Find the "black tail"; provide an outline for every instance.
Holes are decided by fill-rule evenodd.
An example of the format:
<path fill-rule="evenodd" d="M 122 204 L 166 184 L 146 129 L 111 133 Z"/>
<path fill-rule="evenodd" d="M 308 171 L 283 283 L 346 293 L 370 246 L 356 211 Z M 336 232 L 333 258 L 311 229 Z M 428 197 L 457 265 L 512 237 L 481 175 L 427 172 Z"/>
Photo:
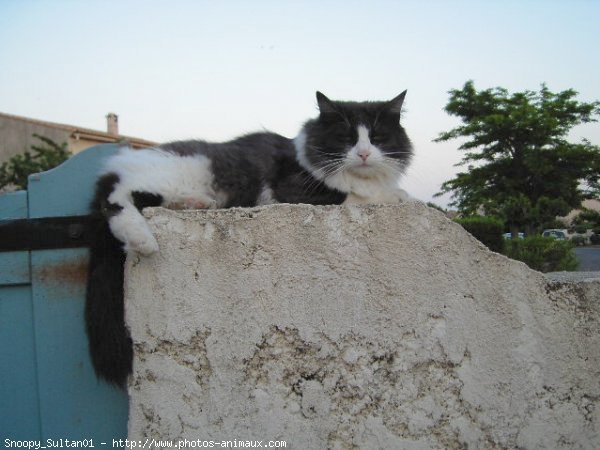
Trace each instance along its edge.
<path fill-rule="evenodd" d="M 107 381 L 121 387 L 126 387 L 127 376 L 131 373 L 133 356 L 132 341 L 124 320 L 124 307 L 123 290 L 125 254 L 122 243 L 112 235 L 107 220 L 111 215 L 118 214 L 122 207 L 108 202 L 108 198 L 119 178 L 112 173 L 99 179 L 94 200 L 92 204 L 92 221 L 94 241 L 91 246 L 85 308 L 85 322 L 91 359 L 96 374 Z M 139 209 L 148 206 L 160 206 L 162 197 L 151 194 L 133 192 L 134 202 Z"/>
<path fill-rule="evenodd" d="M 123 275 L 125 256 L 121 243 L 111 233 L 106 219 L 102 216 L 98 216 L 98 220 L 93 221 L 96 228 L 95 239 L 90 250 L 89 274 L 86 293 L 85 320 L 91 358 L 96 374 L 107 381 L 122 387 L 126 386 L 126 380 L 132 369 L 132 342 L 124 321 L 123 284 Z"/>

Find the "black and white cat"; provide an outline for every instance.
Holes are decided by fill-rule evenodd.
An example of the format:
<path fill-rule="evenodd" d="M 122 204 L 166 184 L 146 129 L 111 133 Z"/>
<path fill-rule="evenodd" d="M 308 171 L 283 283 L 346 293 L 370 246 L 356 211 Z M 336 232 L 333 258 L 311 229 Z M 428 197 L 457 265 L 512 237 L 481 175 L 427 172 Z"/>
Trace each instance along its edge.
<path fill-rule="evenodd" d="M 197 140 L 173 142 L 154 148 L 138 150 L 123 148 L 107 162 L 98 181 L 91 214 L 97 219 L 96 242 L 92 245 L 86 304 L 86 326 L 93 365 L 99 376 L 118 385 L 124 385 L 131 370 L 132 350 L 130 337 L 124 323 L 123 300 L 123 267 L 126 253 L 149 255 L 159 250 L 157 243 L 140 211 L 145 207 L 156 206 L 178 209 L 245 207 L 278 203 L 336 204 L 351 203 L 396 203 L 409 198 L 398 184 L 412 157 L 412 145 L 399 121 L 406 91 L 389 102 L 351 102 L 333 101 L 317 91 L 319 116 L 306 122 L 294 140 L 269 132 L 250 134 L 225 143 L 211 143 Z"/>

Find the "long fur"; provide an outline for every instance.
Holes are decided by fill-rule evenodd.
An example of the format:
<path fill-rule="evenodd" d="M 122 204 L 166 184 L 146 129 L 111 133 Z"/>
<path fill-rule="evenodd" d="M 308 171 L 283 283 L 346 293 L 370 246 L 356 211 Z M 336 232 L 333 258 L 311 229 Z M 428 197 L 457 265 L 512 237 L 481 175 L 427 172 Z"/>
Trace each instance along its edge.
<path fill-rule="evenodd" d="M 85 309 L 85 321 L 90 353 L 93 366 L 97 375 L 112 383 L 123 387 L 132 368 L 132 347 L 129 333 L 125 326 L 124 317 L 123 288 L 123 274 L 125 258 L 125 254 L 122 248 L 122 243 L 113 236 L 106 221 L 99 218 L 96 227 L 96 240 L 91 247 Z"/>
<path fill-rule="evenodd" d="M 210 143 L 198 140 L 173 142 L 154 148 L 141 150 L 123 149 L 108 161 L 97 183 L 92 209 L 97 237 L 92 247 L 86 296 L 85 320 L 92 362 L 98 376 L 119 386 L 124 386 L 132 369 L 132 342 L 124 321 L 123 286 L 123 272 L 126 253 L 150 254 L 158 251 L 158 245 L 140 212 L 146 206 L 162 206 L 170 208 L 218 208 L 238 206 L 243 207 L 274 203 L 340 204 L 345 203 L 393 203 L 406 199 L 406 194 L 398 187 L 398 180 L 411 160 L 412 146 L 399 122 L 405 92 L 388 102 L 336 102 L 317 92 L 320 116 L 306 122 L 297 138 L 293 140 L 269 132 L 250 134 L 225 143 Z"/>

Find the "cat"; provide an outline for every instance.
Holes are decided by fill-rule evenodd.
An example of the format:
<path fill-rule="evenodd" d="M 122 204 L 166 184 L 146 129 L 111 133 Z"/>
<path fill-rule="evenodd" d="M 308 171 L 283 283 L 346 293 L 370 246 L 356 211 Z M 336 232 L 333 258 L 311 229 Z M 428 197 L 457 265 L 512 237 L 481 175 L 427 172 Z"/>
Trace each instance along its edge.
<path fill-rule="evenodd" d="M 391 100 L 386 102 L 355 102 L 333 101 L 317 91 L 318 117 L 307 121 L 294 140 L 269 132 L 254 133 L 223 143 L 210 143 L 199 140 L 178 141 L 164 144 L 154 148 L 135 150 L 125 147 L 109 159 L 100 174 L 91 208 L 96 238 L 90 249 L 90 264 L 86 296 L 85 319 L 91 358 L 96 374 L 107 381 L 123 387 L 132 368 L 132 344 L 124 320 L 123 291 L 123 270 L 126 254 L 151 255 L 160 249 L 141 212 L 143 208 L 153 206 L 180 209 L 247 207 L 278 203 L 337 204 L 366 203 L 395 203 L 409 199 L 398 183 L 409 164 L 413 153 L 411 142 L 399 122 L 406 91 Z"/>

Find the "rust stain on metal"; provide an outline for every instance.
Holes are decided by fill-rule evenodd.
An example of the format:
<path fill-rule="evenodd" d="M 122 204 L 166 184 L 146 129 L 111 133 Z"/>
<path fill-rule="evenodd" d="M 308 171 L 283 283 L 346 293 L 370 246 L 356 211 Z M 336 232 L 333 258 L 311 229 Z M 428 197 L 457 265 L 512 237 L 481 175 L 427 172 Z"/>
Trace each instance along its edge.
<path fill-rule="evenodd" d="M 63 263 L 41 266 L 36 272 L 37 276 L 44 281 L 51 282 L 56 282 L 72 284 L 86 284 L 88 273 L 88 257 L 78 258 L 79 259 L 68 260 Z"/>

